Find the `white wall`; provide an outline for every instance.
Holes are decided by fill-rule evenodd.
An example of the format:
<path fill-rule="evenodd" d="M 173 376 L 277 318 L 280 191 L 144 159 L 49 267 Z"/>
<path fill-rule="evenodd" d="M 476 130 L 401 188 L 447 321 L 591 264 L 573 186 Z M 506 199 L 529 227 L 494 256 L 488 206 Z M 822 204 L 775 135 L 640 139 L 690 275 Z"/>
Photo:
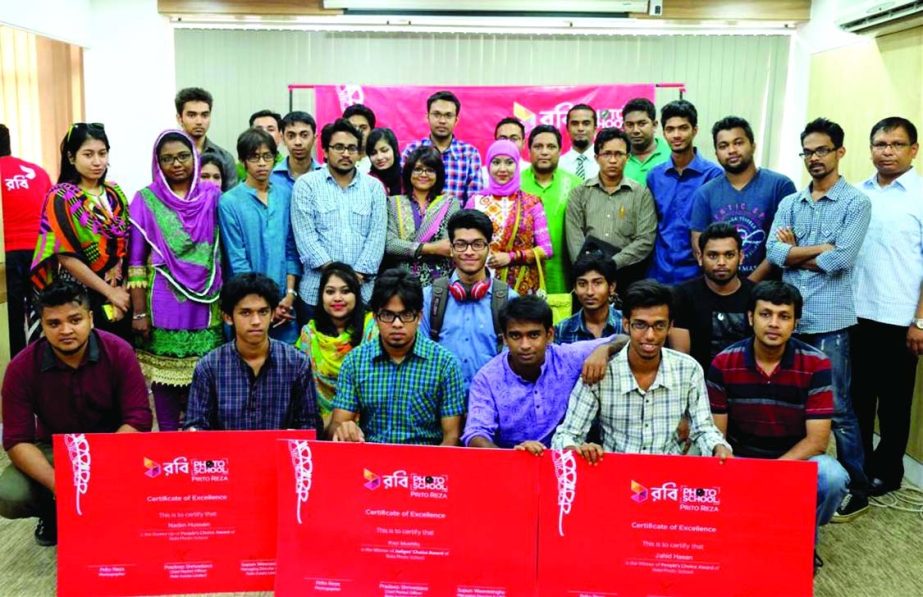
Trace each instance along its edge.
<path fill-rule="evenodd" d="M 84 54 L 86 121 L 105 123 L 111 146 L 110 179 L 120 184 L 130 199 L 135 192 L 151 182 L 152 143 L 159 132 L 176 126 L 173 98 L 175 94 L 175 67 L 173 30 L 167 18 L 158 14 L 156 0 L 90 0 L 92 29 L 106 35 L 92 35 Z"/>
<path fill-rule="evenodd" d="M 0 23 L 23 29 L 54 39 L 86 47 L 92 35 L 89 22 L 91 0 L 1 0 L 0 5 Z M 126 0 L 127 3 L 135 0 Z"/>

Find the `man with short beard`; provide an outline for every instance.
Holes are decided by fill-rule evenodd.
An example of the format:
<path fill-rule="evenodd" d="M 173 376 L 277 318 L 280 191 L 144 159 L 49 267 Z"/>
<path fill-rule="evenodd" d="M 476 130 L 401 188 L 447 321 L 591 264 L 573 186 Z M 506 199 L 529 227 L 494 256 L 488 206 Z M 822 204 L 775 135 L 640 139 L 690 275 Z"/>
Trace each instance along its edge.
<path fill-rule="evenodd" d="M 743 258 L 740 264 L 740 274 L 756 282 L 765 279 L 772 271 L 772 266 L 765 257 L 766 238 L 779 203 L 786 196 L 795 192 L 796 187 L 788 177 L 765 168 L 757 168 L 753 158 L 755 148 L 753 131 L 748 122 L 740 117 L 728 116 L 715 123 L 712 132 L 717 160 L 725 170 L 725 176 L 713 179 L 698 189 L 694 195 L 691 225 L 691 242 L 695 251 L 698 246 L 698 237 L 711 222 L 727 222 L 735 226 L 743 239 Z"/>
<path fill-rule="evenodd" d="M 562 137 L 559 130 L 550 125 L 539 125 L 532 129 L 528 138 L 531 165 L 523 170 L 521 176 L 521 187 L 523 192 L 538 197 L 543 203 L 553 250 L 553 257 L 544 263 L 545 269 L 546 289 L 549 294 L 568 292 L 568 280 L 565 268 L 566 264 L 564 238 L 565 213 L 570 192 L 583 182 L 576 176 L 559 167 L 559 163 Z"/>
<path fill-rule="evenodd" d="M 623 109 L 623 129 L 629 136 L 631 147 L 631 151 L 625 167 L 625 175 L 642 185 L 646 183 L 647 174 L 652 168 L 668 160 L 670 156 L 670 147 L 660 138 L 656 136 L 658 123 L 654 104 L 646 98 L 635 98 L 627 102 Z"/>
<path fill-rule="evenodd" d="M 560 159 L 560 168 L 573 174 L 583 181 L 596 177 L 598 173 L 598 166 L 593 145 L 597 124 L 597 116 L 594 108 L 586 104 L 577 104 L 567 112 L 566 125 L 571 147 Z"/>
<path fill-rule="evenodd" d="M 57 543 L 55 504 L 55 474 L 52 462 L 51 434 L 72 433 L 118 433 L 151 431 L 152 419 L 145 380 L 131 345 L 113 334 L 93 329 L 93 318 L 85 288 L 73 282 L 57 279 L 38 296 L 36 305 L 44 337 L 30 344 L 9 363 L 2 385 L 3 445 L 12 463 L 0 476 L 0 516 L 11 519 L 39 517 L 34 539 L 40 546 L 51 546 Z"/>
<path fill-rule="evenodd" d="M 458 123 L 462 103 L 451 91 L 438 91 L 427 98 L 427 119 L 430 129 L 430 135 L 422 140 L 411 143 L 402 151 L 401 162 L 405 162 L 410 154 L 421 146 L 431 145 L 437 149 L 442 156 L 445 168 L 445 178 L 444 193 L 456 197 L 462 206 L 467 204 L 469 198 L 479 192 L 482 185 L 481 172 L 482 162 L 477 148 L 458 139 L 453 133 Z"/>
<path fill-rule="evenodd" d="M 299 287 L 299 320 L 310 320 L 318 301 L 321 272 L 328 263 L 336 261 L 352 266 L 362 283 L 361 294 L 364 301 L 369 301 L 373 285 L 372 279 L 377 272 L 383 256 L 387 229 L 387 204 L 384 188 L 377 179 L 357 171 L 355 166 L 362 134 L 345 119 L 339 119 L 323 127 L 321 134 L 322 145 L 327 156 L 327 167 L 304 175 L 297 180 L 293 189 L 291 216 L 295 240 L 304 270 Z"/>
<path fill-rule="evenodd" d="M 677 286 L 675 290 L 677 309 L 675 323 L 669 337 L 672 349 L 692 355 L 707 372 L 714 356 L 731 344 L 747 337 L 751 333 L 746 314 L 753 282 L 738 275 L 741 258 L 742 239 L 738 231 L 731 223 L 717 222 L 708 226 L 698 238 L 699 246 L 699 262 L 705 275 Z"/>

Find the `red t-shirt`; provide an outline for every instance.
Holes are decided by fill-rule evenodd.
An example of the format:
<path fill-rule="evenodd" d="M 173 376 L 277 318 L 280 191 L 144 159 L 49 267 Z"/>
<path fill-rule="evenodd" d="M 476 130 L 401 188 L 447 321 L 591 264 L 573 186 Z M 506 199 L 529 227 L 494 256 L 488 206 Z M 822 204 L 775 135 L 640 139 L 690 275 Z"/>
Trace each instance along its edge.
<path fill-rule="evenodd" d="M 51 186 L 48 174 L 39 166 L 12 156 L 0 157 L 0 191 L 2 195 L 4 239 L 6 251 L 35 249 L 44 200 Z"/>

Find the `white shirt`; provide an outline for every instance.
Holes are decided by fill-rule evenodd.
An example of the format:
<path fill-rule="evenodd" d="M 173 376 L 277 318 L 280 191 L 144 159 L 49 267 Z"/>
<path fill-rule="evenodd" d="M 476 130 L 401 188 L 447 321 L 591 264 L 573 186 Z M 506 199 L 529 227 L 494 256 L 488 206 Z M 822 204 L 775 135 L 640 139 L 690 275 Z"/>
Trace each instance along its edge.
<path fill-rule="evenodd" d="M 573 148 L 561 156 L 559 162 L 559 167 L 573 174 L 577 175 L 577 164 L 579 155 L 586 156 L 584 163 L 585 181 L 598 176 L 599 168 L 593 148 L 591 144 L 586 151 L 582 154 L 578 152 Z"/>
<path fill-rule="evenodd" d="M 871 200 L 871 222 L 856 261 L 854 272 L 855 305 L 858 317 L 882 323 L 903 326 L 909 325 L 914 316 L 923 278 L 923 178 L 912 169 L 884 188 L 877 182 L 877 173 L 861 184 L 860 188 Z"/>
<path fill-rule="evenodd" d="M 365 156 L 356 163 L 356 167 L 358 171 L 364 174 L 368 174 L 371 169 L 371 161 L 369 157 Z"/>

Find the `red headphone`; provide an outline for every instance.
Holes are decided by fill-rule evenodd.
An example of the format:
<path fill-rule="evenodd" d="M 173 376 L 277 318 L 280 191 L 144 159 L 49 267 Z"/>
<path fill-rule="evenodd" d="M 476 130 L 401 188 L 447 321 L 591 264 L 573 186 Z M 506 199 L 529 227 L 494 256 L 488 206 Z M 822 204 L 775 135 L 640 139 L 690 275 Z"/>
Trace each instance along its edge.
<path fill-rule="evenodd" d="M 491 287 L 491 281 L 490 278 L 476 282 L 469 290 L 459 281 L 453 282 L 448 288 L 450 294 L 459 302 L 473 301 L 474 302 L 479 301 L 486 296 Z"/>

